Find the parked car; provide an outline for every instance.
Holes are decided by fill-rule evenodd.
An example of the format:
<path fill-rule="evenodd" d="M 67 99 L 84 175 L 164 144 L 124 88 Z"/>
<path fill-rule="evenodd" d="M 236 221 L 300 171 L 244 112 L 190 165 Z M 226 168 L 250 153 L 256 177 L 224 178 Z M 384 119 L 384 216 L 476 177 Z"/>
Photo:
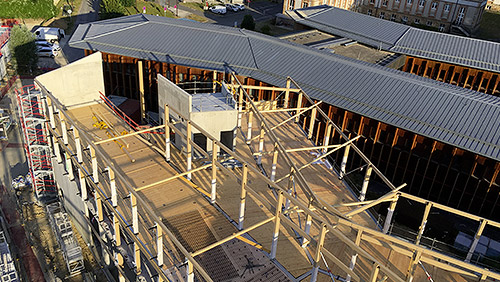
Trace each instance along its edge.
<path fill-rule="evenodd" d="M 226 4 L 225 5 L 226 9 L 230 11 L 236 12 L 239 11 L 239 8 L 232 4 L 228 4 L 230 3 Z"/>
<path fill-rule="evenodd" d="M 52 57 L 52 58 L 58 55 L 58 52 L 51 47 L 47 47 L 37 46 L 37 51 L 36 51 L 38 56 L 43 57 Z"/>
<path fill-rule="evenodd" d="M 60 51 L 61 49 L 59 45 L 54 43 L 53 45 L 52 43 L 45 41 L 35 41 L 36 46 L 51 48 L 56 51 Z"/>
<path fill-rule="evenodd" d="M 231 4 L 240 10 L 241 11 L 245 10 L 245 6 L 242 4 Z"/>
<path fill-rule="evenodd" d="M 226 14 L 227 10 L 225 6 L 213 6 L 209 8 L 210 11 L 217 14 Z"/>
<path fill-rule="evenodd" d="M 63 29 L 47 27 L 39 27 L 33 32 L 35 35 L 37 40 L 41 40 L 46 41 L 53 43 L 61 41 L 60 40 L 60 39 L 65 37 L 65 33 Z"/>

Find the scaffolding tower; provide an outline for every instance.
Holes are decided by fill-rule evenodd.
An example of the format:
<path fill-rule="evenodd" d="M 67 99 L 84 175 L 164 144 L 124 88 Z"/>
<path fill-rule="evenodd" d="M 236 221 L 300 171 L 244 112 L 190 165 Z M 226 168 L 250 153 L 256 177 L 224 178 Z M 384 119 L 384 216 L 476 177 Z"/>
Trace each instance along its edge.
<path fill-rule="evenodd" d="M 56 236 L 57 241 L 63 253 L 70 275 L 80 274 L 84 267 L 82 251 L 74 235 L 68 215 L 62 208 L 60 202 L 56 202 L 51 204 L 47 205 L 47 211 L 52 229 Z"/>
<path fill-rule="evenodd" d="M 19 112 L 20 123 L 22 127 L 24 141 L 24 145 L 27 156 L 30 172 L 33 179 L 32 184 L 36 199 L 43 203 L 49 203 L 56 200 L 57 192 L 51 161 L 51 154 L 50 143 L 47 137 L 46 119 L 42 104 L 42 96 L 40 91 L 32 87 L 26 87 L 20 90 L 16 90 Z"/>

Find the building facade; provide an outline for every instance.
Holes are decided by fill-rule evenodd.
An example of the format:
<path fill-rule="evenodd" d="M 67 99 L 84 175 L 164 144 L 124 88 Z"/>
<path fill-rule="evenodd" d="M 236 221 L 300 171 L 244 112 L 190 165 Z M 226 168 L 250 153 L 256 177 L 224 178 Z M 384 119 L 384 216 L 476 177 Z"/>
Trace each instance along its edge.
<path fill-rule="evenodd" d="M 283 13 L 289 10 L 291 10 L 310 7 L 322 5 L 326 5 L 343 9 L 350 10 L 358 10 L 362 0 L 283 0 Z"/>
<path fill-rule="evenodd" d="M 404 24 L 423 26 L 445 32 L 449 32 L 454 27 L 468 35 L 478 29 L 486 5 L 486 1 L 459 1 L 455 2 L 447 1 L 417 0 L 364 0 L 360 6 L 359 12 L 392 21 L 400 22 Z"/>

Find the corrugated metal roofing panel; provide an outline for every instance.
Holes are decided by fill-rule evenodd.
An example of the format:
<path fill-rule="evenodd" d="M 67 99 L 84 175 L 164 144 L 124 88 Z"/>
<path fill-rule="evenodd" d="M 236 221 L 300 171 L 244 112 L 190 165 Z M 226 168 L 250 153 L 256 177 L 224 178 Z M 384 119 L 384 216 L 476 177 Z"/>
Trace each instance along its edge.
<path fill-rule="evenodd" d="M 80 25 L 70 41 L 72 47 L 97 50 L 127 56 L 173 63 L 200 68 L 222 70 L 231 69 L 242 75 L 248 76 L 278 86 L 284 86 L 286 76 L 290 76 L 313 98 L 362 115 L 495 159 L 500 160 L 500 141 L 498 136 L 484 130 L 497 127 L 500 119 L 500 98 L 487 95 L 402 72 L 319 51 L 309 47 L 290 43 L 271 37 L 249 31 L 198 23 L 147 16 L 147 24 L 134 24 L 126 28 L 116 25 L 116 31 L 106 26 L 106 33 L 101 28 L 102 22 Z M 88 38 L 84 35 L 90 31 L 101 36 Z M 107 21 L 109 25 L 114 25 L 112 21 Z M 477 116 L 475 110 L 482 112 Z M 120 23 L 126 21 L 120 17 Z"/>
<path fill-rule="evenodd" d="M 477 39 L 424 30 L 366 15 L 342 9 L 326 6 L 310 7 L 286 12 L 295 20 L 301 24 L 332 34 L 353 39 L 361 43 L 393 52 L 418 57 L 496 72 L 500 72 L 500 43 L 493 42 Z"/>

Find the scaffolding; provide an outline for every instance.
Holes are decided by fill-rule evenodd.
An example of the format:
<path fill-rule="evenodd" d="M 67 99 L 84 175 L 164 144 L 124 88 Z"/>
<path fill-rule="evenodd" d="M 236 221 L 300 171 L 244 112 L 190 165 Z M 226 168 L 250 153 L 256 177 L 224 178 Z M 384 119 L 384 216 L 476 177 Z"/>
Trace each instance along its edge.
<path fill-rule="evenodd" d="M 57 241 L 63 253 L 70 275 L 79 274 L 84 268 L 84 264 L 82 251 L 74 235 L 68 215 L 62 208 L 60 202 L 57 202 L 47 205 L 47 211 L 52 229 L 56 236 Z"/>
<path fill-rule="evenodd" d="M 47 137 L 46 121 L 42 103 L 42 96 L 40 91 L 28 86 L 20 90 L 16 90 L 19 112 L 19 117 L 24 139 L 24 145 L 27 156 L 30 171 L 33 178 L 33 189 L 36 196 L 37 200 L 43 203 L 48 203 L 52 202 L 56 199 L 57 193 L 51 162 L 51 154 L 50 143 Z"/>
<path fill-rule="evenodd" d="M 18 275 L 12 257 L 5 235 L 3 230 L 0 230 L 0 280 L 3 282 L 15 282 L 19 281 Z M 3 221 L 3 217 L 1 220 Z"/>

